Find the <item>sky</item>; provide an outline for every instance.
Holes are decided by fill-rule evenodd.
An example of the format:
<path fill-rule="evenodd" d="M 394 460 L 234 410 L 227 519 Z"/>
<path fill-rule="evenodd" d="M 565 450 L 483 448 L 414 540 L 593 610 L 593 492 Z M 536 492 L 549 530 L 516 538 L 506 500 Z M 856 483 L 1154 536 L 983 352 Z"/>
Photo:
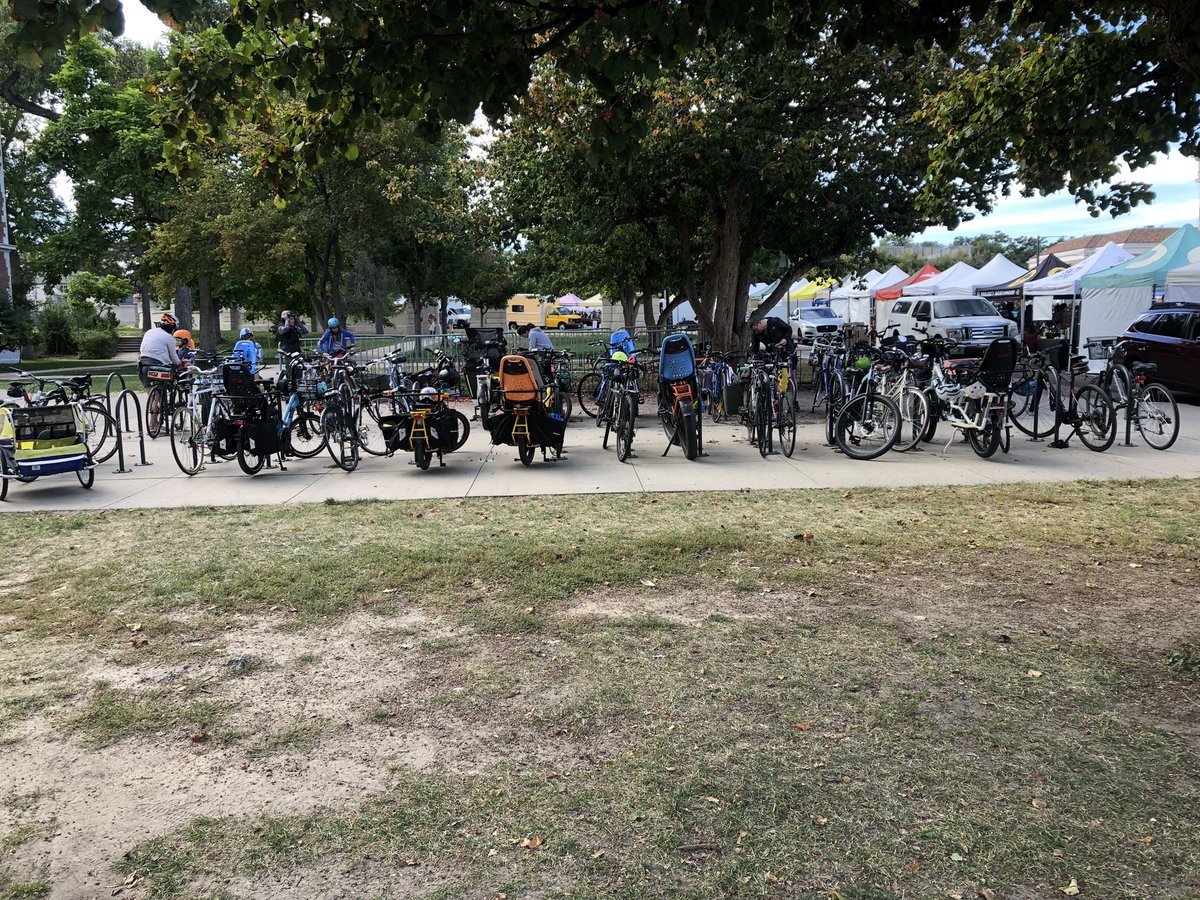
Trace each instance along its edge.
<path fill-rule="evenodd" d="M 998 199 L 991 214 L 962 223 L 954 232 L 943 228 L 931 228 L 913 237 L 916 242 L 931 241 L 950 244 L 957 235 L 969 237 L 999 231 L 1014 236 L 1038 236 L 1049 239 L 1100 234 L 1131 228 L 1179 226 L 1189 222 L 1200 224 L 1200 187 L 1197 161 L 1185 158 L 1177 150 L 1159 157 L 1156 163 L 1133 174 L 1132 179 L 1151 183 L 1156 195 L 1153 203 L 1136 207 L 1127 214 L 1114 218 L 1105 213 L 1094 219 L 1063 190 L 1052 195 L 1027 198 L 1012 196 Z M 164 36 L 168 29 L 139 2 L 125 2 L 123 7 L 126 18 L 125 37 L 146 44 L 152 44 Z"/>

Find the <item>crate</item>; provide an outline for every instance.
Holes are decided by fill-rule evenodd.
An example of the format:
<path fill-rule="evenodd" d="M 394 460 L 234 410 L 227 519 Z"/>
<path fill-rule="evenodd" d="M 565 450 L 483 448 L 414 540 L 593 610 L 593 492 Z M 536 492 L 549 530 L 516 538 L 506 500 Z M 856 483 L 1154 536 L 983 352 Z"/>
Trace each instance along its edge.
<path fill-rule="evenodd" d="M 1115 337 L 1090 338 L 1085 345 L 1087 349 L 1089 359 L 1094 360 L 1107 360 L 1112 357 L 1116 344 L 1119 339 Z"/>

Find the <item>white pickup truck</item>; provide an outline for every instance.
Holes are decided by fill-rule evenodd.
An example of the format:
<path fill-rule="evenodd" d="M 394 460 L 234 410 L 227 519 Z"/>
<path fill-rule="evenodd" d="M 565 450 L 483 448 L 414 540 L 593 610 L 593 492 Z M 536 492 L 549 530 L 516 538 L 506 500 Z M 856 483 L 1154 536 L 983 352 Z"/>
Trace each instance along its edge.
<path fill-rule="evenodd" d="M 998 338 L 1019 336 L 1017 324 L 999 315 L 994 306 L 984 298 L 966 294 L 919 298 L 902 298 L 894 303 L 888 315 L 886 331 L 888 335 L 895 333 L 919 338 L 940 336 L 952 341 L 988 341 Z"/>

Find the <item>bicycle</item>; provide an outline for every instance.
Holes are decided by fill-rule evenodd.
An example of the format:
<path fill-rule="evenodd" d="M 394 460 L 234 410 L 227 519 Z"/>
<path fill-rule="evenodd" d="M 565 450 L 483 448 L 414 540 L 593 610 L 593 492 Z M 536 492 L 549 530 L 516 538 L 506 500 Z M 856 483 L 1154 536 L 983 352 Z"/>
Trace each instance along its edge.
<path fill-rule="evenodd" d="M 636 421 L 641 400 L 640 382 L 646 373 L 645 366 L 632 359 L 613 362 L 614 368 L 609 385 L 608 403 L 611 409 L 605 420 L 605 428 L 601 446 L 607 450 L 610 434 L 615 433 L 616 450 L 618 462 L 625 462 L 633 456 L 633 440 L 636 429 Z"/>
<path fill-rule="evenodd" d="M 1115 412 L 1125 410 L 1127 418 L 1135 422 L 1144 441 L 1153 449 L 1166 450 L 1174 444 L 1179 434 L 1178 406 L 1173 394 L 1161 383 L 1148 381 L 1157 373 L 1158 367 L 1152 363 L 1136 362 L 1130 367 L 1112 361 L 1113 339 L 1094 339 L 1085 343 L 1090 359 L 1102 359 L 1106 361 L 1105 369 L 1098 375 L 1097 382 L 1112 400 Z"/>
<path fill-rule="evenodd" d="M 973 452 L 982 458 L 989 458 L 1002 449 L 1007 453 L 1011 444 L 1010 396 L 1019 346 L 1013 338 L 993 339 L 979 357 L 967 357 L 968 352 L 979 353 L 972 345 L 949 345 L 940 336 L 923 342 L 931 361 L 928 394 L 931 411 L 929 425 L 922 439 L 929 441 L 933 439 L 938 422 L 944 419 L 954 428 L 964 432 Z"/>
<path fill-rule="evenodd" d="M 694 352 L 689 338 L 681 333 L 664 338 L 660 351 L 659 380 L 659 417 L 668 440 L 663 456 L 676 444 L 680 445 L 687 460 L 693 460 L 702 453 L 702 403 L 699 399 Z"/>
<path fill-rule="evenodd" d="M 147 397 L 146 406 L 146 433 L 152 440 L 168 432 L 174 409 L 182 403 L 185 392 L 181 381 L 186 379 L 186 374 L 182 374 L 179 368 L 168 365 L 147 367 L 145 371 L 146 377 L 153 382 Z"/>
<path fill-rule="evenodd" d="M 1055 415 L 1054 433 L 1055 439 L 1049 446 L 1059 449 L 1067 449 L 1071 437 L 1077 434 L 1084 445 L 1095 452 L 1104 452 L 1115 442 L 1117 421 L 1114 406 L 1107 393 L 1095 384 L 1085 383 L 1076 388 L 1076 378 L 1089 373 L 1088 359 L 1082 356 L 1072 356 L 1066 378 L 1066 395 L 1063 394 L 1064 374 L 1050 366 L 1047 371 L 1053 387 L 1050 399 Z M 1060 435 L 1063 424 L 1069 426 L 1070 430 L 1065 438 Z"/>
<path fill-rule="evenodd" d="M 893 448 L 900 436 L 901 415 L 896 403 L 878 389 L 882 374 L 868 355 L 859 355 L 853 370 L 857 375 L 854 386 L 848 385 L 845 399 L 837 408 L 832 428 L 834 440 L 841 451 L 850 458 L 861 460 L 875 459 Z"/>

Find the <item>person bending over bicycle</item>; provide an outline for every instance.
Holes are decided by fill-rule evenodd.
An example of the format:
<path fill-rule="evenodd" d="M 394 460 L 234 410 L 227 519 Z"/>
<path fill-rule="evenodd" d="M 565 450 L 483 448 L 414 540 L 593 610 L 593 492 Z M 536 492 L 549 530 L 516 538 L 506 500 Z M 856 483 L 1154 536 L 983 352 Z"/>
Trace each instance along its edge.
<path fill-rule="evenodd" d="M 148 368 L 159 366 L 179 366 L 180 360 L 173 334 L 178 327 L 178 320 L 168 312 L 161 316 L 158 327 L 152 328 L 145 333 L 140 344 L 138 372 L 140 381 L 148 392 L 152 386 L 146 372 Z"/>
<path fill-rule="evenodd" d="M 782 319 L 772 316 L 764 316 L 757 318 L 752 318 L 750 326 L 752 340 L 751 345 L 751 353 L 758 353 L 762 347 L 771 350 L 777 350 L 790 356 L 795 346 L 792 327 Z"/>
<path fill-rule="evenodd" d="M 355 346 L 356 338 L 348 329 L 341 326 L 340 322 L 335 316 L 327 320 L 327 329 L 317 344 L 319 352 L 329 355 L 340 355 L 345 353 Z"/>

